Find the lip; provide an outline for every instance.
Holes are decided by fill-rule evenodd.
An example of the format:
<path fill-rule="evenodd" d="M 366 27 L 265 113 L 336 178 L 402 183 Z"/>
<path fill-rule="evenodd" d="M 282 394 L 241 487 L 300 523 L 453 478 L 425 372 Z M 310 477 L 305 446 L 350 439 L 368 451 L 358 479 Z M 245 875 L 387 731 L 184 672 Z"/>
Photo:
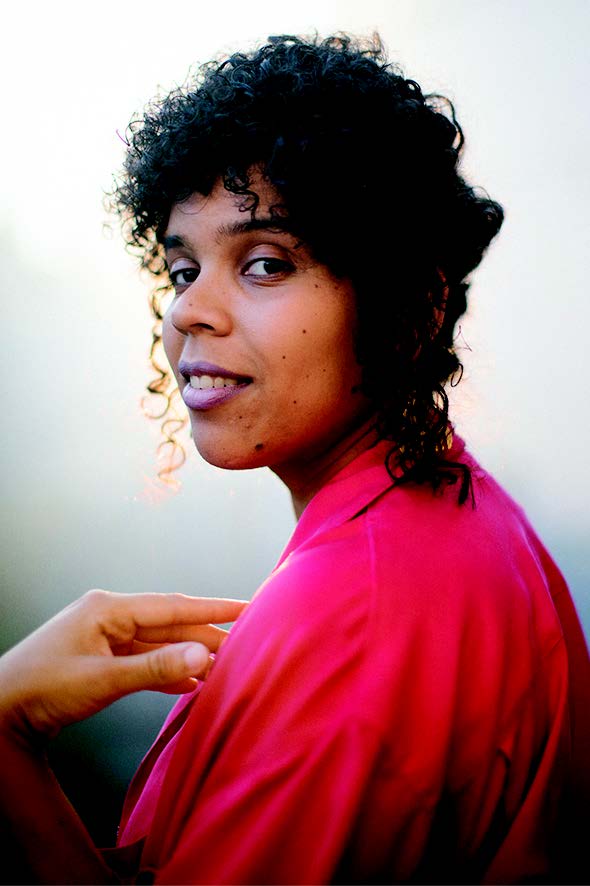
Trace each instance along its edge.
<path fill-rule="evenodd" d="M 194 410 L 200 411 L 210 409 L 220 405 L 238 395 L 248 387 L 248 383 L 246 383 L 220 388 L 199 389 L 191 387 L 189 382 L 184 388 L 181 393 L 182 398 L 186 406 Z"/>
<path fill-rule="evenodd" d="M 238 374 L 233 371 L 205 361 L 193 362 L 180 360 L 178 366 L 179 371 L 188 382 L 180 394 L 186 406 L 197 411 L 207 410 L 220 405 L 240 394 L 252 381 L 251 377 Z M 221 377 L 234 379 L 239 383 L 229 387 L 203 389 L 193 388 L 190 384 L 190 377 L 208 375 L 214 378 L 218 376 Z"/>
<path fill-rule="evenodd" d="M 233 371 L 205 361 L 191 362 L 180 359 L 178 366 L 178 370 L 188 382 L 191 376 L 195 376 L 210 375 L 212 378 L 217 376 L 234 379 L 239 382 L 248 383 L 253 380 L 251 377 L 239 374 Z"/>

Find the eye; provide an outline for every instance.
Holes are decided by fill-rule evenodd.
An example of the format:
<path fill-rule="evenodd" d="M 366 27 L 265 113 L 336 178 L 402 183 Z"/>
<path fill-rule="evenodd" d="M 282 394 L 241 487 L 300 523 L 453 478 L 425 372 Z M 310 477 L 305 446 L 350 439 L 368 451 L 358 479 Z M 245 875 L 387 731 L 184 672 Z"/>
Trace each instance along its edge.
<path fill-rule="evenodd" d="M 288 274 L 293 270 L 293 266 L 287 261 L 270 257 L 262 257 L 251 260 L 246 266 L 243 272 L 244 276 L 264 278 Z"/>
<path fill-rule="evenodd" d="M 197 278 L 199 274 L 199 268 L 192 266 L 176 268 L 175 270 L 174 268 L 169 272 L 169 277 L 172 284 L 176 289 L 190 286 Z"/>

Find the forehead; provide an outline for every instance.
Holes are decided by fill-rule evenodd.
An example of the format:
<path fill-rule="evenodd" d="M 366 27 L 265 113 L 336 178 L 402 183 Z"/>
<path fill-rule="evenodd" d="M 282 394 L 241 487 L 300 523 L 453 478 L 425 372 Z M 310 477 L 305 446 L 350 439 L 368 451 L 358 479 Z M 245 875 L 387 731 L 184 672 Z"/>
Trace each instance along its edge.
<path fill-rule="evenodd" d="M 241 224 L 254 222 L 251 210 L 252 201 L 250 195 L 236 194 L 224 188 L 222 179 L 218 179 L 208 196 L 196 192 L 186 199 L 172 206 L 164 238 L 174 235 L 179 230 L 214 228 L 226 233 L 232 232 L 222 230 L 233 224 Z M 272 207 L 276 207 L 280 202 L 280 198 L 275 189 L 258 174 L 252 176 L 249 190 L 256 195 L 257 201 L 255 215 L 268 220 Z"/>

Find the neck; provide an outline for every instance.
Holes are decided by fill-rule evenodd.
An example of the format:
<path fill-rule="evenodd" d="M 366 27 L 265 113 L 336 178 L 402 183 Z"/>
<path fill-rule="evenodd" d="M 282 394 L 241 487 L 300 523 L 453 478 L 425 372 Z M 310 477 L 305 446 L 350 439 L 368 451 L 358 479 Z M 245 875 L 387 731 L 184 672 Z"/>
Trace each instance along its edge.
<path fill-rule="evenodd" d="M 359 455 L 376 444 L 379 439 L 375 422 L 375 416 L 371 416 L 366 422 L 344 437 L 336 444 L 307 459 L 300 465 L 279 466 L 271 468 L 290 490 L 295 514 L 298 521 L 306 506 L 316 493 L 334 476 Z"/>

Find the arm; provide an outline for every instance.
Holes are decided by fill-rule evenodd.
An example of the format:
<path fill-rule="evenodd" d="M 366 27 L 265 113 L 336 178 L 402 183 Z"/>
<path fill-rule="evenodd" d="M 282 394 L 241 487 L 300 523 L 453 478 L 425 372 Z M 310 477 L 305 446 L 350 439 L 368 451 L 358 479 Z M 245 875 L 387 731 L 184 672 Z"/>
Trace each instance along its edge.
<path fill-rule="evenodd" d="M 364 716 L 366 652 L 371 632 L 366 620 L 366 597 L 349 583 L 340 588 L 340 570 L 331 562 L 331 582 L 313 560 L 306 571 L 281 570 L 240 621 L 221 654 L 174 747 L 142 858 L 142 870 L 156 872 L 156 882 L 195 883 L 321 883 L 333 878 L 353 828 L 382 745 L 380 734 Z"/>
<path fill-rule="evenodd" d="M 0 658 L 0 808 L 6 831 L 21 846 L 34 877 L 41 882 L 99 883 L 115 881 L 49 768 L 44 753 L 44 740 L 56 734 L 65 724 L 86 718 L 125 694 L 143 689 L 177 692 L 191 691 L 196 686 L 196 676 L 207 672 L 209 650 L 217 650 L 226 633 L 208 622 L 232 622 L 246 604 L 240 601 L 191 598 L 180 595 L 119 595 L 101 591 L 91 591 Z"/>
<path fill-rule="evenodd" d="M 536 671 L 533 647 L 522 649 L 530 612 L 511 590 L 519 584 L 492 587 L 477 579 L 478 559 L 471 570 L 441 583 L 431 559 L 420 574 L 417 557 L 387 566 L 386 558 L 365 558 L 362 544 L 338 544 L 335 538 L 327 551 L 319 544 L 275 572 L 231 636 L 174 746 L 142 856 L 142 869 L 163 883 L 429 882 L 442 875 L 446 882 L 479 882 L 521 807 L 529 824 L 552 805 L 542 779 L 556 767 L 555 742 L 546 744 L 546 724 L 558 735 L 562 726 L 563 668 L 557 670 L 553 688 L 540 681 L 535 692 L 528 691 Z M 511 872 L 518 880 L 542 874 L 546 862 L 544 847 L 534 856 L 544 832 L 533 824 L 532 840 L 517 827 Z M 478 595 L 468 590 L 472 575 Z M 534 797 L 529 779 L 536 779 Z"/>
<path fill-rule="evenodd" d="M 4 728 L 0 733 L 0 758 L 2 762 L 0 774 L 0 791 L 3 829 L 12 844 L 19 847 L 22 860 L 36 883 L 65 883 L 96 884 L 117 882 L 106 865 L 77 814 L 65 796 L 48 765 L 43 751 L 32 743 Z"/>

